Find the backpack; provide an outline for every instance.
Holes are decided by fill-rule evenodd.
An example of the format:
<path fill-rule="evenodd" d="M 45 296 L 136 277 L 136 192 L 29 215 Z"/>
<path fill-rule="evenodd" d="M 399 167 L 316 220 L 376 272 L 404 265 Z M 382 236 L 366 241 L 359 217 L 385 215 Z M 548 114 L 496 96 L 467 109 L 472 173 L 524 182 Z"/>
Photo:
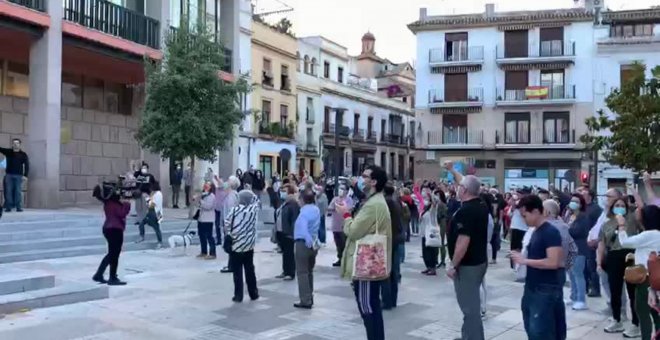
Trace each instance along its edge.
<path fill-rule="evenodd" d="M 658 256 L 658 252 L 651 252 L 647 264 L 649 280 L 649 283 L 652 289 L 656 291 L 660 291 L 660 256 Z"/>

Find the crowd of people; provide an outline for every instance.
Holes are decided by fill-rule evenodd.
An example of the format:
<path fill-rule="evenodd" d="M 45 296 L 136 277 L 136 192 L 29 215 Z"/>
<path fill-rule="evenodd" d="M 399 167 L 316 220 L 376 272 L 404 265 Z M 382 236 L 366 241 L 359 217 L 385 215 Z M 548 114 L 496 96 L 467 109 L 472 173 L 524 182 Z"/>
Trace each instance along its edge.
<path fill-rule="evenodd" d="M 401 277 L 400 266 L 405 262 L 406 246 L 418 235 L 425 269 L 420 274 L 435 277 L 441 269 L 453 281 L 457 302 L 463 314 L 462 339 L 484 339 L 483 318 L 487 311 L 486 273 L 489 265 L 496 264 L 502 242 L 510 244 L 509 262 L 516 281 L 525 282 L 521 308 L 525 329 L 529 339 L 566 339 L 566 305 L 577 311 L 588 309 L 588 298 L 606 296 L 612 320 L 603 330 L 608 333 L 623 333 L 624 337 L 650 340 L 660 327 L 657 281 L 653 283 L 653 271 L 659 269 L 648 262 L 660 249 L 660 199 L 654 197 L 649 175 L 643 177 L 648 195 L 646 203 L 633 188 L 629 197 L 616 188 L 608 190 L 604 209 L 598 205 L 595 193 L 587 186 L 580 186 L 573 192 L 554 189 L 522 188 L 501 192 L 499 188 L 482 184 L 477 177 L 458 173 L 450 162 L 444 165 L 455 180 L 453 184 L 422 180 L 407 183 L 389 180 L 384 170 L 376 166 L 367 167 L 360 176 L 335 183 L 322 176 L 316 180 L 307 174 L 264 177 L 261 171 L 250 168 L 224 180 L 212 174 L 205 176 L 202 195 L 191 197 L 186 189 L 186 203 L 196 207 L 200 245 L 199 259 L 217 259 L 216 246 L 220 244 L 230 260 L 220 272 L 233 274 L 235 303 L 243 301 L 244 280 L 251 300 L 259 299 L 254 260 L 258 215 L 266 195 L 275 212 L 271 239 L 281 254 L 282 273 L 276 277 L 285 281 L 297 280 L 299 300 L 292 306 L 310 310 L 314 305 L 314 269 L 318 252 L 326 243 L 326 227 L 331 231 L 337 251 L 337 260 L 331 266 L 340 267 L 338 275 L 350 282 L 369 340 L 385 339 L 383 311 L 396 308 Z M 104 200 L 107 219 L 103 229 L 110 247 L 93 280 L 104 282 L 103 271 L 110 265 L 110 283 L 123 284 L 116 276 L 117 259 L 118 232 L 128 213 L 125 203 L 115 198 Z M 149 173 L 146 163 L 135 177 L 139 179 L 144 201 L 136 205 L 141 236 L 146 223 L 153 227 L 160 241 L 159 221 L 162 217 L 162 195 L 158 184 Z M 361 263 L 363 249 L 377 249 L 370 257 L 373 263 Z M 624 328 L 627 304 L 631 310 L 631 324 Z M 185 178 L 190 168 L 183 170 L 179 167 L 175 179 Z M 361 266 L 386 269 L 365 274 Z M 563 290 L 568 278 L 571 294 L 565 300 Z"/>

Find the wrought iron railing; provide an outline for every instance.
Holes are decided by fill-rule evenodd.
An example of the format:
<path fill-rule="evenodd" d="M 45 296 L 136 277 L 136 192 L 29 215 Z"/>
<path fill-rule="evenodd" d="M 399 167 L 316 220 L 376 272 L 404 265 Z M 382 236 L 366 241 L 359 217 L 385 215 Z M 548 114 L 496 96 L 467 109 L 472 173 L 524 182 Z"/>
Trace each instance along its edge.
<path fill-rule="evenodd" d="M 45 6 L 46 0 L 9 0 L 9 2 L 13 3 L 32 9 L 43 12 L 45 12 Z"/>
<path fill-rule="evenodd" d="M 160 21 L 105 0 L 64 0 L 64 19 L 81 25 L 90 28 L 131 41 L 157 49 L 160 48 Z"/>

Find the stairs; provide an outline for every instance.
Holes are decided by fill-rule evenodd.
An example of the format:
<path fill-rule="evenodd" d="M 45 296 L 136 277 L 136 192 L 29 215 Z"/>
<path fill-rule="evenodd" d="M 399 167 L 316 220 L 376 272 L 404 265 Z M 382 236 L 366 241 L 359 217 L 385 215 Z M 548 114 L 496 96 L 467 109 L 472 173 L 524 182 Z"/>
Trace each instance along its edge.
<path fill-rule="evenodd" d="M 53 275 L 32 270 L 26 271 L 9 268 L 2 268 L 0 271 L 0 314 L 8 314 L 38 308 L 50 307 L 108 298 L 108 287 L 104 285 L 92 284 L 70 283 L 61 283 L 56 286 L 56 281 Z"/>
<path fill-rule="evenodd" d="M 101 254 L 107 252 L 106 241 L 102 234 L 102 226 L 104 219 L 98 212 L 89 212 L 82 214 L 74 214 L 57 211 L 30 211 L 19 214 L 5 214 L 0 222 L 0 264 L 7 263 L 66 257 Z M 139 236 L 138 228 L 130 219 L 125 232 L 123 251 L 154 249 L 157 242 L 152 228 L 145 225 L 146 235 L 146 241 L 139 244 L 133 243 Z M 169 236 L 182 233 L 190 220 L 173 218 L 162 222 L 161 229 L 165 245 Z M 196 225 L 194 221 L 189 230 L 196 231 Z"/>

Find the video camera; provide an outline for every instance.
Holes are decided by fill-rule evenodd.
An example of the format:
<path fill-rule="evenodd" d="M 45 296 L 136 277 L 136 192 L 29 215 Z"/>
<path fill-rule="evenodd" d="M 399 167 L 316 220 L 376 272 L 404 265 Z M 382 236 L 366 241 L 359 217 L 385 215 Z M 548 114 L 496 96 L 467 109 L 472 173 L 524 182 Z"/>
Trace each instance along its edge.
<path fill-rule="evenodd" d="M 130 179 L 125 176 L 118 176 L 118 179 L 115 181 L 103 181 L 102 184 L 95 189 L 94 196 L 101 200 L 106 200 L 110 199 L 113 195 L 117 195 L 121 198 L 126 199 L 134 199 L 140 196 L 139 189 L 135 180 Z"/>

